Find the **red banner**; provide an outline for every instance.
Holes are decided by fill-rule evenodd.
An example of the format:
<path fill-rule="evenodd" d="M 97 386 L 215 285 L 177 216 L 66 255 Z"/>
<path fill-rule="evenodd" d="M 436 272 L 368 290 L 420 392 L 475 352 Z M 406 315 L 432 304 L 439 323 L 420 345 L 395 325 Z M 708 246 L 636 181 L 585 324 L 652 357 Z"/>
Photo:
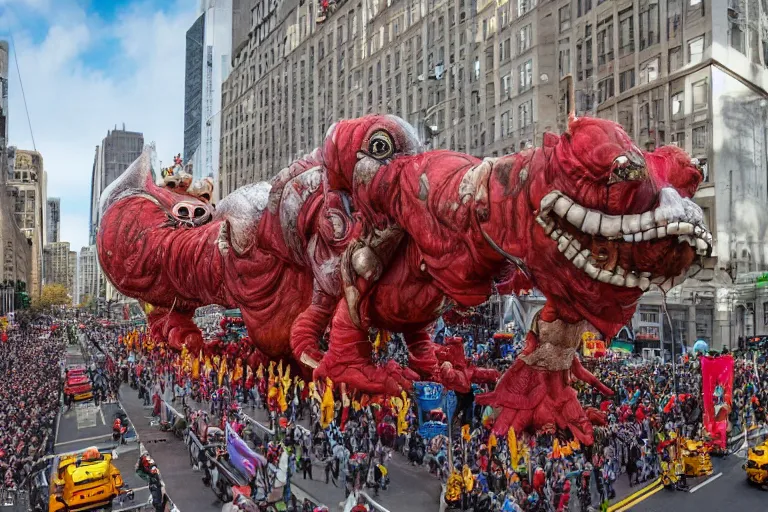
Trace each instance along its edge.
<path fill-rule="evenodd" d="M 726 449 L 728 417 L 731 411 L 734 368 L 734 361 L 731 355 L 715 357 L 706 356 L 701 358 L 703 405 L 703 423 L 712 438 L 713 444 Z"/>

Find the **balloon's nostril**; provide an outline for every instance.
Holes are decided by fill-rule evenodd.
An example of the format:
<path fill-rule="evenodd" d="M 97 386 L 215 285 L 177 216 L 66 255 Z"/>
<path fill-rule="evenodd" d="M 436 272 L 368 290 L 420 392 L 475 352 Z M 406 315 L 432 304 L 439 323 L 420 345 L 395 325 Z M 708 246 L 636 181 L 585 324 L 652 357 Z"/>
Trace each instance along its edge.
<path fill-rule="evenodd" d="M 206 213 L 207 213 L 205 209 L 201 207 L 197 207 L 194 211 L 194 217 L 197 218 L 203 217 Z"/>
<path fill-rule="evenodd" d="M 189 217 L 189 211 L 187 207 L 183 206 L 177 209 L 177 215 L 181 217 Z"/>

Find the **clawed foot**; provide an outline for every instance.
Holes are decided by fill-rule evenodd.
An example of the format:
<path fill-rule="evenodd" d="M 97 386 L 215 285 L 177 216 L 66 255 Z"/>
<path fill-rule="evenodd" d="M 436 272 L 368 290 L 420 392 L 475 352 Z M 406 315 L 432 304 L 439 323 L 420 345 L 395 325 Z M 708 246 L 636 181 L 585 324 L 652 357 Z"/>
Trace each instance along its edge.
<path fill-rule="evenodd" d="M 519 359 L 502 377 L 495 390 L 477 397 L 477 403 L 494 407 L 499 412 L 492 429 L 498 434 L 506 434 L 511 426 L 518 432 L 525 430 L 539 430 L 570 429 L 574 436 L 581 442 L 588 445 L 593 443 L 593 423 L 602 424 L 605 420 L 604 416 L 595 409 L 584 410 L 578 400 L 576 391 L 570 386 L 570 376 L 568 371 L 548 371 L 532 367 Z M 608 395 L 613 393 L 582 366 L 579 360 L 575 358 L 570 372 L 573 376 L 594 386 L 602 393 Z"/>
<path fill-rule="evenodd" d="M 203 340 L 201 331 L 189 316 L 159 308 L 157 308 L 150 315 L 150 325 L 152 337 L 157 340 L 165 340 L 172 349 L 179 351 L 186 346 L 191 353 L 196 354 L 200 351 L 203 346 Z"/>
<path fill-rule="evenodd" d="M 410 369 L 402 367 L 393 361 L 389 361 L 385 366 L 378 367 L 368 362 L 355 362 L 346 364 L 339 361 L 334 361 L 329 364 L 327 354 L 314 372 L 313 379 L 318 380 L 329 377 L 335 385 L 345 383 L 349 388 L 362 390 L 369 394 L 391 396 L 399 395 L 403 391 L 410 391 L 413 385 L 413 381 L 418 379 L 418 375 Z"/>
<path fill-rule="evenodd" d="M 440 365 L 438 374 L 434 376 L 434 380 L 444 385 L 447 389 L 462 393 L 466 393 L 470 392 L 472 383 L 481 384 L 489 384 L 498 381 L 500 374 L 497 370 L 477 367 L 456 368 L 450 363 L 446 361 Z"/>

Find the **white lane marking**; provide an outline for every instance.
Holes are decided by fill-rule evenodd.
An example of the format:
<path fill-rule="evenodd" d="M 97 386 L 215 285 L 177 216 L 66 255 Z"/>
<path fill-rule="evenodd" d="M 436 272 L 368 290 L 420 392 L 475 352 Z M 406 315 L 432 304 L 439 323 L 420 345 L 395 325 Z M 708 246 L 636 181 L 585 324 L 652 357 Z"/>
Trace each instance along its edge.
<path fill-rule="evenodd" d="M 721 472 L 717 474 L 716 474 L 700 484 L 692 488 L 689 492 L 692 493 L 696 492 L 696 491 L 712 482 L 722 476 L 724 474 Z"/>
<path fill-rule="evenodd" d="M 102 407 L 100 405 L 99 410 L 100 418 L 103 425 L 106 425 L 105 419 Z"/>
<path fill-rule="evenodd" d="M 111 434 L 106 434 L 99 436 L 95 436 L 87 438 L 82 438 L 69 441 L 61 442 L 55 444 L 55 446 L 61 446 L 76 443 L 110 438 Z"/>

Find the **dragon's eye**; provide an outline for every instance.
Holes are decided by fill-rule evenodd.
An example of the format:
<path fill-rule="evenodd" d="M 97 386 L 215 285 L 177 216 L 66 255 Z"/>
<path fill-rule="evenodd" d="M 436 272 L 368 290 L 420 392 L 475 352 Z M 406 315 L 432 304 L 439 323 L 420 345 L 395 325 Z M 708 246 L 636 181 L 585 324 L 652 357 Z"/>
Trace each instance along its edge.
<path fill-rule="evenodd" d="M 385 131 L 376 131 L 370 138 L 368 152 L 369 150 L 370 155 L 377 159 L 385 159 L 390 157 L 394 152 L 394 145 L 391 136 Z"/>

